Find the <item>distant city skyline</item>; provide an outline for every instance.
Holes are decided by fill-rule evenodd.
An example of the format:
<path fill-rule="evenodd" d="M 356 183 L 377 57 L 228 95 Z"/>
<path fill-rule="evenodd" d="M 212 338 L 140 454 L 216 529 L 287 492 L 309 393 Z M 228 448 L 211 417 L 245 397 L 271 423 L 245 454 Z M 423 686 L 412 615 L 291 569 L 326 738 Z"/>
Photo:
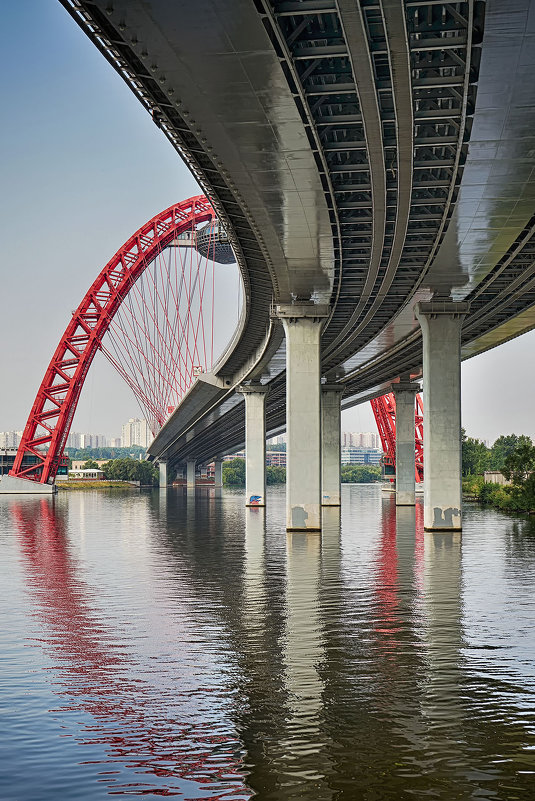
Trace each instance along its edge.
<path fill-rule="evenodd" d="M 4 79 L 0 88 L 4 116 L 0 134 L 3 175 L 1 222 L 4 246 L 0 272 L 4 297 L 0 373 L 11 389 L 0 398 L 0 426 L 7 431 L 22 429 L 47 365 L 70 316 L 99 270 L 140 225 L 171 204 L 200 192 L 196 182 L 151 117 L 59 3 L 20 2 L 3 5 L 4 30 L 24 30 L 24 59 L 16 36 L 6 36 L 1 55 Z M 535 374 L 529 369 L 535 344 L 534 331 L 462 364 L 462 415 L 467 434 L 493 443 L 500 434 L 523 433 L 535 438 L 531 400 L 535 395 Z M 101 354 L 97 354 L 87 379 L 72 427 L 73 431 L 102 431 L 108 437 L 117 436 L 125 419 L 143 415 L 133 395 Z M 223 266 L 217 273 L 218 320 L 216 338 L 220 351 L 230 339 L 237 321 L 238 269 Z M 342 412 L 342 428 L 348 431 L 376 431 L 369 403 Z"/>

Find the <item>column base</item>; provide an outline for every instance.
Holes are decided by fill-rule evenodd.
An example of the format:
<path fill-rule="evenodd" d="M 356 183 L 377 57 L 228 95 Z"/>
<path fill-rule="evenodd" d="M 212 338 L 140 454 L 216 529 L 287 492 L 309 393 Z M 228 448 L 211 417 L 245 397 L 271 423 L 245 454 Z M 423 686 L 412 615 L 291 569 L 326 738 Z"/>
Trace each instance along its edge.
<path fill-rule="evenodd" d="M 432 527 L 424 526 L 424 531 L 432 532 L 449 533 L 458 533 L 462 531 L 462 527 Z"/>
<path fill-rule="evenodd" d="M 341 507 L 341 503 L 340 501 L 336 502 L 330 502 L 326 501 L 328 502 L 322 502 L 321 506 L 324 507 L 334 507 L 339 508 Z"/>
<path fill-rule="evenodd" d="M 321 533 L 321 527 L 315 528 L 287 527 L 286 530 L 288 532 L 295 532 L 316 533 Z"/>
<path fill-rule="evenodd" d="M 57 488 L 55 484 L 44 484 L 30 480 L 6 474 L 0 477 L 0 494 L 15 494 L 52 495 L 57 492 Z"/>

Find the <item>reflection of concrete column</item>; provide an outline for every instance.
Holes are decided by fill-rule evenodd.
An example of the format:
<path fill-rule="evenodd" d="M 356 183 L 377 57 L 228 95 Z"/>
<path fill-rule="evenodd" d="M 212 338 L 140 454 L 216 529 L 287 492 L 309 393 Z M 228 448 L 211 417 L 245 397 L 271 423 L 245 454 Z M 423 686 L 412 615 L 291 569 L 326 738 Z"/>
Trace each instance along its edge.
<path fill-rule="evenodd" d="M 286 337 L 286 409 L 287 431 L 287 529 L 292 530 L 321 530 L 321 409 L 320 386 L 321 373 L 320 356 L 320 337 L 323 320 L 328 314 L 328 307 L 307 303 L 282 305 L 277 307 L 277 314 L 283 323 Z"/>
<path fill-rule="evenodd" d="M 295 783 L 295 797 L 332 798 L 325 777 L 329 769 L 323 725 L 324 706 L 323 695 L 325 684 L 320 672 L 325 656 L 324 634 L 320 610 L 319 594 L 322 544 L 321 537 L 310 536 L 305 532 L 289 532 L 287 536 L 287 615 L 285 631 L 282 639 L 284 666 L 283 680 L 285 685 L 287 701 L 285 755 L 287 766 L 286 780 L 288 784 Z M 294 797 L 290 791 L 287 796 Z"/>
<path fill-rule="evenodd" d="M 341 464 L 341 400 L 344 390 L 339 385 L 323 384 L 321 390 L 321 406 L 322 414 L 321 419 L 322 441 L 322 506 L 340 506 L 341 482 L 340 470 Z"/>
<path fill-rule="evenodd" d="M 257 647 L 262 648 L 262 640 L 265 624 L 265 605 L 267 601 L 265 583 L 265 509 L 252 507 L 245 512 L 244 594 L 245 592 L 244 619 L 245 627 L 249 630 L 253 639 L 258 639 Z"/>
<path fill-rule="evenodd" d="M 217 459 L 214 463 L 214 487 L 221 487 L 223 483 L 222 476 L 222 461 Z"/>
<path fill-rule="evenodd" d="M 244 395 L 245 401 L 246 443 L 246 506 L 264 506 L 266 491 L 266 441 L 265 402 L 269 387 L 258 383 L 240 386 L 238 391 Z"/>
<path fill-rule="evenodd" d="M 397 384 L 392 384 L 392 390 L 395 396 L 396 412 L 396 505 L 415 505 L 415 395 L 419 388 L 406 381 L 401 381 Z"/>
<path fill-rule="evenodd" d="M 437 760 L 446 764 L 454 761 L 456 772 L 463 763 L 469 771 L 473 759 L 468 746 L 463 746 L 460 733 L 464 731 L 467 712 L 464 701 L 465 691 L 461 686 L 463 675 L 461 650 L 463 646 L 462 617 L 462 603 L 461 536 L 460 532 L 446 533 L 437 532 L 424 535 L 424 625 L 425 661 L 427 665 L 427 675 L 421 675 L 421 696 L 422 712 L 428 724 L 428 733 L 425 745 L 429 752 L 437 755 Z"/>
<path fill-rule="evenodd" d="M 166 461 L 159 461 L 159 484 L 160 488 L 165 488 L 168 483 L 168 467 Z"/>
<path fill-rule="evenodd" d="M 421 326 L 423 339 L 424 433 L 424 525 L 426 529 L 447 530 L 460 530 L 462 525 L 461 512 L 461 405 L 460 338 L 463 319 L 469 308 L 467 303 L 433 301 L 429 303 L 417 303 L 415 311 Z"/>
<path fill-rule="evenodd" d="M 196 462 L 191 460 L 187 462 L 187 474 L 186 472 L 187 479 L 186 483 L 188 488 L 195 488 L 195 482 Z"/>

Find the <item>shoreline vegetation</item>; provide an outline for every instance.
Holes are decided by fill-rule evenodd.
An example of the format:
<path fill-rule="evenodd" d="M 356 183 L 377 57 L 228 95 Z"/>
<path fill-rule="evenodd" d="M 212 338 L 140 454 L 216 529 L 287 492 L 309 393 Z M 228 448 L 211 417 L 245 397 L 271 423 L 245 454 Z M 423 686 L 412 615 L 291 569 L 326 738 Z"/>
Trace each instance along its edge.
<path fill-rule="evenodd" d="M 473 501 L 488 505 L 505 512 L 535 514 L 535 497 L 531 497 L 531 493 L 518 486 L 512 485 L 502 485 L 494 483 L 485 482 L 483 476 L 471 476 L 462 480 L 463 501 Z"/>
<path fill-rule="evenodd" d="M 463 430 L 462 458 L 463 468 L 463 476 L 462 487 L 464 500 L 475 500 L 506 512 L 535 514 L 535 448 L 530 437 L 523 435 L 515 435 L 501 436 L 490 449 L 481 441 L 467 438 Z M 484 473 L 487 469 L 500 472 L 509 483 L 503 484 L 485 482 Z"/>
<path fill-rule="evenodd" d="M 56 486 L 58 490 L 89 490 L 118 489 L 139 489 L 139 484 L 126 481 L 111 481 L 104 479 L 102 480 L 73 480 L 57 481 Z"/>
<path fill-rule="evenodd" d="M 104 477 L 99 480 L 73 478 L 57 482 L 57 487 L 64 490 L 83 489 L 130 489 L 136 486 L 159 486 L 159 471 L 152 463 L 132 458 L 121 458 L 111 459 L 100 465 L 94 460 L 101 456 L 107 457 L 111 449 L 89 449 L 82 453 L 91 457 L 82 465 L 83 469 L 98 469 L 103 471 Z M 381 466 L 364 464 L 366 465 L 341 465 L 341 483 L 352 484 L 382 482 Z M 245 472 L 246 464 L 243 458 L 238 457 L 223 464 L 223 486 L 245 488 Z M 266 482 L 268 486 L 286 484 L 286 468 L 279 466 L 267 466 L 266 471 Z"/>
<path fill-rule="evenodd" d="M 343 465 L 341 468 L 341 483 L 367 483 L 378 482 L 382 480 L 381 469 L 379 466 L 371 465 Z M 223 467 L 223 486 L 245 487 L 245 460 L 238 457 L 225 463 Z M 266 469 L 266 482 L 268 486 L 286 483 L 286 468 L 278 466 L 268 466 Z"/>

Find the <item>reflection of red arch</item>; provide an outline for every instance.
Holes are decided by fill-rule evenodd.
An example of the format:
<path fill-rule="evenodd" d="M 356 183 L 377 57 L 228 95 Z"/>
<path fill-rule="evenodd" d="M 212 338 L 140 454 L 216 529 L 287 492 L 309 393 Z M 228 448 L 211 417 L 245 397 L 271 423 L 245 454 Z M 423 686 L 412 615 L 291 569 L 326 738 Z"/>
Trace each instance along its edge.
<path fill-rule="evenodd" d="M 10 475 L 28 479 L 42 483 L 49 483 L 55 477 L 79 398 L 89 367 L 114 316 L 133 284 L 146 268 L 173 239 L 194 225 L 212 220 L 216 216 L 212 206 L 204 196 L 200 195 L 174 205 L 151 219 L 131 237 L 107 264 L 90 287 L 71 319 L 50 362 L 32 407 Z M 22 468 L 22 460 L 26 454 L 37 458 L 37 463 Z M 46 454 L 38 448 L 49 446 Z"/>
<path fill-rule="evenodd" d="M 199 730 L 193 725 L 188 710 L 186 718 L 168 712 L 160 689 L 139 677 L 137 664 L 129 659 L 126 650 L 109 638 L 110 627 L 91 605 L 91 594 L 71 553 L 67 535 L 67 521 L 63 512 L 52 504 L 49 498 L 10 502 L 9 507 L 14 530 L 18 535 L 26 569 L 25 586 L 35 603 L 35 612 L 45 626 L 38 642 L 61 658 L 59 694 L 74 701 L 65 708 L 86 710 L 93 718 L 88 743 L 104 745 L 110 760 L 145 776 L 135 784 L 116 784 L 113 775 L 108 781 L 108 794 L 137 791 L 138 795 L 177 796 L 183 780 L 195 783 L 203 798 L 217 783 L 227 790 L 209 793 L 211 801 L 223 801 L 236 788 L 242 798 L 249 790 L 245 783 L 242 760 L 236 749 L 235 737 L 229 734 Z M 83 729 L 80 725 L 78 741 L 84 745 Z M 172 698 L 182 698 L 175 687 Z"/>

